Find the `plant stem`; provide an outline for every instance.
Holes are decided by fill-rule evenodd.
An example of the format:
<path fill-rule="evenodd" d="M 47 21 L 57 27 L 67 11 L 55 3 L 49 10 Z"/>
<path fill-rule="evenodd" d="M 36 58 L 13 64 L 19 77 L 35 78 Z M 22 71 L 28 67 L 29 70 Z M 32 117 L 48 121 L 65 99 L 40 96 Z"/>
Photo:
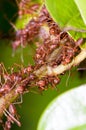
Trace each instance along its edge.
<path fill-rule="evenodd" d="M 44 65 L 37 70 L 33 72 L 39 79 L 46 76 L 47 75 L 53 75 L 53 76 L 61 74 L 68 70 L 72 67 L 77 65 L 81 62 L 86 58 L 86 49 L 82 49 L 80 53 L 71 61 L 71 63 L 64 65 L 62 65 L 62 64 L 56 67 L 54 67 L 54 68 L 48 65 Z M 0 99 L 0 119 L 2 117 L 4 110 L 8 108 L 10 104 L 16 100 L 18 98 L 19 94 L 20 93 L 16 93 L 15 90 L 17 88 L 13 88 L 15 89 L 9 91 L 9 93 L 7 93 L 4 97 L 3 95 Z"/>
<path fill-rule="evenodd" d="M 40 68 L 40 69 L 35 71 L 34 73 L 39 77 L 40 77 L 40 78 L 45 76 L 46 75 L 58 75 L 63 73 L 68 70 L 73 66 L 75 66 L 79 64 L 81 62 L 86 58 L 86 49 L 82 49 L 80 53 L 71 61 L 71 63 L 64 65 L 62 65 L 62 64 L 56 67 L 54 67 L 54 68 L 48 65 L 45 65 Z"/>

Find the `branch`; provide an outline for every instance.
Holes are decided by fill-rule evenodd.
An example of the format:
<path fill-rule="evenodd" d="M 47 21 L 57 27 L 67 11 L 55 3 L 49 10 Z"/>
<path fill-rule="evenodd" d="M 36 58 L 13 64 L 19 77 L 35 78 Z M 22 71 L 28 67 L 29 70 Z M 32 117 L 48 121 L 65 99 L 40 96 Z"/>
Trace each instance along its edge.
<path fill-rule="evenodd" d="M 58 66 L 53 68 L 53 67 L 48 66 L 50 65 L 44 65 L 37 70 L 33 72 L 37 77 L 41 78 L 47 75 L 55 75 L 53 76 L 61 74 L 68 70 L 72 67 L 77 65 L 81 62 L 86 58 L 86 49 L 82 49 L 80 53 L 71 61 L 71 63 L 64 65 L 62 65 L 62 64 Z M 12 89 L 14 90 L 9 91 L 9 93 L 4 96 L 3 95 L 0 99 L 0 119 L 2 117 L 4 109 L 8 108 L 9 105 L 17 99 L 20 94 L 15 92 L 16 88 Z"/>
<path fill-rule="evenodd" d="M 62 65 L 62 64 L 56 67 L 54 67 L 54 68 L 48 65 L 45 65 L 40 68 L 40 69 L 35 71 L 34 73 L 39 77 L 40 77 L 40 78 L 45 76 L 46 75 L 58 75 L 63 73 L 68 70 L 72 67 L 77 65 L 81 63 L 79 62 L 82 62 L 86 57 L 86 49 L 82 49 L 80 53 L 71 61 L 71 63 L 64 65 Z"/>

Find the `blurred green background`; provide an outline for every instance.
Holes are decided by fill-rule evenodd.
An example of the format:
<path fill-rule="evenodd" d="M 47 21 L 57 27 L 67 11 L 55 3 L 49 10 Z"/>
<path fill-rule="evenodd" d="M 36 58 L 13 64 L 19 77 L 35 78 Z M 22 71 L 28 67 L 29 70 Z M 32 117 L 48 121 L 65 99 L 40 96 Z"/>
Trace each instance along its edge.
<path fill-rule="evenodd" d="M 12 125 L 12 130 L 32 130 L 36 130 L 39 119 L 42 113 L 51 100 L 57 96 L 61 93 L 62 93 L 67 90 L 82 84 L 83 83 L 85 83 L 86 77 L 80 78 L 80 74 L 78 73 L 76 68 L 74 68 L 66 73 L 66 74 L 61 76 L 61 81 L 59 85 L 58 84 L 57 89 L 50 89 L 50 88 L 46 91 L 44 91 L 41 95 L 40 93 L 36 94 L 32 92 L 28 93 L 23 96 L 23 103 L 19 105 L 16 105 L 17 107 L 18 112 L 20 116 L 20 120 L 22 124 L 23 125 L 19 128 L 16 124 Z M 9 20 L 9 22 L 14 15 L 16 16 L 13 20 L 14 23 L 17 17 L 17 13 L 18 7 L 17 9 L 16 2 L 13 0 L 0 0 L 0 62 L 3 62 L 6 68 L 9 70 L 10 67 L 15 63 L 26 66 L 29 64 L 33 64 L 33 58 L 35 51 L 34 47 L 35 48 L 32 44 L 27 46 L 27 47 L 23 49 L 19 48 L 18 48 L 13 57 L 13 51 L 11 45 L 12 44 L 11 41 L 9 42 L 8 36 L 10 32 L 11 27 L 12 28 L 10 24 L 5 18 L 6 15 Z M 22 64 L 21 57 L 23 57 L 24 61 Z"/>

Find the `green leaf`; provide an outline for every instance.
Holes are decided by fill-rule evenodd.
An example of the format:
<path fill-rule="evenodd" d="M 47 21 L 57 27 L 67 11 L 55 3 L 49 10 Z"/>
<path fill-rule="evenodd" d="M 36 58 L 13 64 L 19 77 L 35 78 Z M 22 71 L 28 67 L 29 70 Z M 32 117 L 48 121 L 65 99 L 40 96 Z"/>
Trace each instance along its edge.
<path fill-rule="evenodd" d="M 21 20 L 20 18 L 17 19 L 15 25 L 17 29 L 21 29 L 25 28 L 25 27 L 32 18 L 32 16 L 28 14 L 23 16 L 22 16 Z"/>
<path fill-rule="evenodd" d="M 79 9 L 83 20 L 86 26 L 86 0 L 74 0 L 76 4 Z"/>
<path fill-rule="evenodd" d="M 60 1 L 58 0 L 54 0 L 52 3 L 52 0 L 46 0 L 45 3 L 48 10 L 53 18 L 59 25 L 63 30 L 65 28 L 67 31 L 70 27 L 72 31 L 69 31 L 70 34 L 76 39 L 80 37 L 84 37 L 85 39 L 86 35 L 86 31 L 82 33 L 82 30 L 86 30 L 86 26 L 81 16 L 81 14 L 75 2 L 73 1 L 75 0 L 63 0 L 65 1 L 61 0 Z"/>
<path fill-rule="evenodd" d="M 86 84 L 84 85 L 83 85 L 77 88 L 71 90 L 65 93 L 53 100 L 50 104 L 46 109 L 41 118 L 39 122 L 37 130 L 58 130 L 56 129 L 61 130 L 86 130 Z"/>

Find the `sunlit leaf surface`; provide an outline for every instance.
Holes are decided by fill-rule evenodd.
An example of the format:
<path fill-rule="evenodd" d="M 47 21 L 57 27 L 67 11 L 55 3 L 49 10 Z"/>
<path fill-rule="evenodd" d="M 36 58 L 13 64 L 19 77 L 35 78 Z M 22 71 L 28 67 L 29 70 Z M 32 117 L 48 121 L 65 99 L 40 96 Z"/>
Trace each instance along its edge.
<path fill-rule="evenodd" d="M 62 29 L 66 28 L 64 29 L 67 30 L 71 30 L 73 31 L 69 31 L 72 36 L 76 39 L 80 37 L 86 37 L 86 32 L 82 31 L 85 30 L 86 30 L 86 26 L 83 20 L 81 15 L 82 15 L 80 12 L 78 7 L 74 1 L 75 0 L 63 0 L 65 1 L 61 0 L 52 0 L 54 1 L 50 0 L 46 0 L 46 6 L 51 15 L 55 21 L 59 24 Z"/>

